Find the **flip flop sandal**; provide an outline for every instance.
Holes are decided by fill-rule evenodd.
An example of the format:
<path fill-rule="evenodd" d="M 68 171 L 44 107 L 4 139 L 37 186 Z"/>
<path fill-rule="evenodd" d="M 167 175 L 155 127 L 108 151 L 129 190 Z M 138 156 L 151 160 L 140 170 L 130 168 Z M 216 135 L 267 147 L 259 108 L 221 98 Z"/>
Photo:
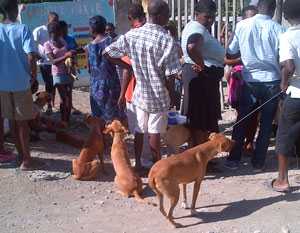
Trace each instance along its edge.
<path fill-rule="evenodd" d="M 15 162 L 16 160 L 16 155 L 8 151 L 4 151 L 0 153 L 0 163 L 4 163 Z"/>
<path fill-rule="evenodd" d="M 277 179 L 273 179 L 270 184 L 270 189 L 272 189 L 274 191 L 282 193 L 289 193 L 291 191 L 290 187 L 283 188 L 275 187 L 274 188 L 274 184 Z"/>

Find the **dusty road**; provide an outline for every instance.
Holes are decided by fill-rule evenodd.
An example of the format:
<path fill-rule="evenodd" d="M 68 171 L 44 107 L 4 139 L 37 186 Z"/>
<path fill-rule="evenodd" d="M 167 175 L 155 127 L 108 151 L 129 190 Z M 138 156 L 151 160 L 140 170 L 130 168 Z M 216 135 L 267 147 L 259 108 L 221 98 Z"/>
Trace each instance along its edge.
<path fill-rule="evenodd" d="M 244 158 L 242 167 L 239 171 L 231 172 L 224 170 L 222 166 L 224 158 L 218 159 L 217 172 L 209 173 L 202 185 L 197 204 L 200 213 L 191 218 L 189 210 L 181 209 L 179 204 L 175 210 L 176 221 L 186 226 L 176 230 L 169 226 L 156 207 L 136 203 L 133 199 L 125 199 L 116 194 L 113 182 L 114 173 L 108 155 L 106 155 L 106 175 L 100 174 L 98 181 L 86 182 L 75 181 L 68 175 L 71 170 L 71 160 L 78 156 L 79 150 L 56 142 L 54 136 L 43 132 L 42 136 L 43 140 L 32 144 L 32 156 L 41 158 L 47 165 L 45 171 L 27 172 L 22 172 L 12 167 L 0 165 L 0 233 L 132 233 L 167 233 L 171 232 L 188 233 L 300 233 L 300 186 L 295 183 L 293 179 L 295 175 L 300 173 L 296 168 L 296 160 L 291 161 L 291 184 L 295 191 L 287 195 L 276 193 L 269 189 L 267 184 L 276 176 L 276 159 L 274 155 L 274 147 L 270 145 L 266 173 L 254 174 L 249 163 L 249 158 Z M 75 91 L 74 96 L 75 106 L 84 112 L 89 112 L 87 92 Z M 222 127 L 228 127 L 234 119 L 233 111 L 227 111 L 223 115 Z M 147 187 L 144 193 L 147 199 L 157 202 L 155 196 Z M 64 179 L 52 180 L 51 174 Z M 129 140 L 130 150 L 132 154 L 132 141 Z M 191 199 L 191 185 L 189 185 L 189 198 Z M 149 155 L 147 148 L 144 156 Z"/>

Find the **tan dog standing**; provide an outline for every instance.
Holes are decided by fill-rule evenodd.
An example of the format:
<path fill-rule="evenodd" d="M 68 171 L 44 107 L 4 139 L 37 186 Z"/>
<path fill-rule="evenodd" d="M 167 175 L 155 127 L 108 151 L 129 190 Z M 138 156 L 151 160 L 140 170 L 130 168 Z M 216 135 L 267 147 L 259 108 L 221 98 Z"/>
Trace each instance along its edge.
<path fill-rule="evenodd" d="M 103 135 L 102 132 L 104 128 L 104 122 L 100 118 L 89 116 L 86 117 L 85 122 L 90 126 L 90 132 L 88 138 L 85 143 L 83 148 L 80 153 L 79 158 L 73 159 L 72 163 L 73 167 L 73 174 L 74 179 L 79 180 L 91 180 L 95 179 L 100 168 L 99 160 L 95 160 L 95 158 L 98 154 L 102 169 L 104 169 L 103 153 L 104 149 Z"/>
<path fill-rule="evenodd" d="M 189 148 L 191 148 L 193 144 L 192 133 L 192 131 L 187 125 L 183 124 L 179 124 L 177 125 L 172 125 L 168 126 L 167 132 L 163 136 L 164 141 L 168 147 L 173 151 L 171 152 L 176 154 L 180 153 L 180 148 L 183 144 L 187 143 Z M 207 141 L 208 141 L 208 134 L 202 131 L 198 130 L 197 135 L 197 140 L 198 144 L 201 144 Z M 182 207 L 186 209 L 187 209 L 187 197 L 186 192 L 187 186 L 186 184 L 182 184 L 182 189 L 184 200 L 182 203 Z"/>
<path fill-rule="evenodd" d="M 114 181 L 117 187 L 120 194 L 126 197 L 134 196 L 138 202 L 147 203 L 141 196 L 142 190 L 142 181 L 140 177 L 135 173 L 130 163 L 127 146 L 124 137 L 128 130 L 124 127 L 120 121 L 114 120 L 110 125 L 109 124 L 103 132 L 107 134 L 110 133 L 113 137 L 113 142 L 111 150 L 111 157 L 116 174 Z"/>
<path fill-rule="evenodd" d="M 201 183 L 206 173 L 207 163 L 216 156 L 219 152 L 229 152 L 232 148 L 233 142 L 222 134 L 211 134 L 208 142 L 199 145 L 176 155 L 171 156 L 154 164 L 149 173 L 149 185 L 157 195 L 161 212 L 173 226 L 180 227 L 181 225 L 173 221 L 173 211 L 178 202 L 180 191 L 179 184 L 186 184 L 194 182 L 193 199 L 192 198 L 191 212 L 192 214 L 196 213 L 195 206 Z M 171 205 L 168 214 L 164 211 L 163 200 L 163 196 L 167 196 L 170 200 Z"/>

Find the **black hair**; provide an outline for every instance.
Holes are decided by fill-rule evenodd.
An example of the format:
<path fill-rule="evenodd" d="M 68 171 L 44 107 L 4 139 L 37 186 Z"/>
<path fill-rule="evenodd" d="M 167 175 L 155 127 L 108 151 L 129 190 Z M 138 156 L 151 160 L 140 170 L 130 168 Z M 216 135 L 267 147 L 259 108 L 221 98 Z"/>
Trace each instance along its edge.
<path fill-rule="evenodd" d="M 60 27 L 63 29 L 68 28 L 68 24 L 64 21 L 59 21 Z"/>
<path fill-rule="evenodd" d="M 97 33 L 104 34 L 105 32 L 106 27 L 107 23 L 106 19 L 103 17 L 99 15 L 97 16 L 93 16 L 95 17 L 90 18 L 89 22 L 90 28 L 91 28 L 93 33 Z"/>
<path fill-rule="evenodd" d="M 113 23 L 108 22 L 106 25 L 107 26 L 111 27 L 114 31 L 115 27 Z"/>
<path fill-rule="evenodd" d="M 300 5 L 299 0 L 286 0 L 284 3 L 283 8 L 284 16 L 287 20 L 300 19 Z"/>
<path fill-rule="evenodd" d="M 200 0 L 200 1 L 196 3 L 195 8 L 195 12 L 200 13 L 215 13 L 217 11 L 217 7 L 215 2 L 212 0 Z"/>
<path fill-rule="evenodd" d="M 274 11 L 276 8 L 276 0 L 259 0 L 258 4 L 257 5 L 258 8 L 264 7 L 265 8 L 269 11 Z"/>
<path fill-rule="evenodd" d="M 51 22 L 50 24 L 49 22 L 47 29 L 48 29 L 48 33 L 50 34 L 53 33 L 57 33 L 61 30 L 61 26 L 59 22 Z"/>
<path fill-rule="evenodd" d="M 14 21 L 17 19 L 18 13 L 18 0 L 0 0 L 0 14 L 2 15 L 2 19 L 5 20 L 8 18 L 9 20 Z"/>
<path fill-rule="evenodd" d="M 131 6 L 129 8 L 128 12 L 128 16 L 132 18 L 133 19 L 141 19 L 146 17 L 143 6 L 140 4 L 131 4 Z"/>
<path fill-rule="evenodd" d="M 246 16 L 246 12 L 251 11 L 255 12 L 256 14 L 258 11 L 257 7 L 253 5 L 251 5 L 244 7 L 242 10 L 242 16 L 245 17 Z"/>
<path fill-rule="evenodd" d="M 167 23 L 168 24 L 164 26 L 164 29 L 170 32 L 171 35 L 176 38 L 178 37 L 177 32 L 177 26 L 175 22 L 174 21 L 170 21 Z"/>
<path fill-rule="evenodd" d="M 169 8 L 168 5 L 165 1 L 161 0 L 154 0 L 150 1 L 150 2 L 148 6 L 148 10 L 149 16 L 155 16 L 164 15 L 168 10 L 169 12 Z"/>
<path fill-rule="evenodd" d="M 58 19 L 59 19 L 59 15 L 55 12 L 49 12 L 48 14 L 48 18 L 49 16 L 56 17 Z"/>

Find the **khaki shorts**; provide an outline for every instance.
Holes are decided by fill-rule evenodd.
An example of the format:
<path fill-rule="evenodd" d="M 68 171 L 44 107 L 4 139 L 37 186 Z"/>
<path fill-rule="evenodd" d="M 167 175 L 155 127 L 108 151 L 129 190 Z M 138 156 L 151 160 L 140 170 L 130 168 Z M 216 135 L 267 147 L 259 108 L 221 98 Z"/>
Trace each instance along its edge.
<path fill-rule="evenodd" d="M 25 90 L 27 91 L 11 92 L 1 92 L 0 90 L 0 96 L 1 114 L 2 118 L 6 118 L 10 120 L 15 120 L 20 121 L 29 120 L 33 119 L 33 102 L 31 90 Z"/>
<path fill-rule="evenodd" d="M 162 134 L 166 132 L 168 121 L 167 112 L 154 113 L 150 113 L 146 112 L 139 108 L 135 106 L 132 106 L 135 108 L 133 108 L 135 115 L 136 118 L 135 123 L 135 132 L 142 133 L 158 134 Z"/>

